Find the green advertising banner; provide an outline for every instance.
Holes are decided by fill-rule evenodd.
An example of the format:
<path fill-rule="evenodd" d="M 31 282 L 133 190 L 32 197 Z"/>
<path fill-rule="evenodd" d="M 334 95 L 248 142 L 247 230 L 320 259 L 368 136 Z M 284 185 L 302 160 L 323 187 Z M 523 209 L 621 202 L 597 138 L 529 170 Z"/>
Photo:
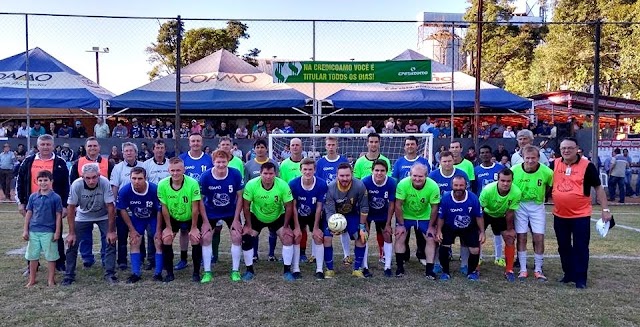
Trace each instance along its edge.
<path fill-rule="evenodd" d="M 432 76 L 431 65 L 431 60 L 416 60 L 412 61 L 349 62 L 333 62 L 311 61 L 287 62 L 273 62 L 273 75 L 275 83 L 362 83 L 385 82 L 407 82 L 430 81 Z"/>

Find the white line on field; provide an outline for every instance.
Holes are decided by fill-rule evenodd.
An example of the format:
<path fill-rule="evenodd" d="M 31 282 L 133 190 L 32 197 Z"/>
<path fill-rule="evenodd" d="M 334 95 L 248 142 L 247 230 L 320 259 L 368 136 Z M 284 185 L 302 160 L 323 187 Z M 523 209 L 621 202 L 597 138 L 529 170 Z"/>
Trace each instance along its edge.
<path fill-rule="evenodd" d="M 616 223 L 615 227 L 620 227 L 620 228 L 628 230 L 633 231 L 640 233 L 640 228 L 638 228 L 622 225 Z M 599 220 L 591 217 L 591 221 L 596 222 Z M 600 213 L 592 213 L 592 215 L 596 216 Z M 550 211 L 545 212 L 548 214 L 554 214 Z"/>

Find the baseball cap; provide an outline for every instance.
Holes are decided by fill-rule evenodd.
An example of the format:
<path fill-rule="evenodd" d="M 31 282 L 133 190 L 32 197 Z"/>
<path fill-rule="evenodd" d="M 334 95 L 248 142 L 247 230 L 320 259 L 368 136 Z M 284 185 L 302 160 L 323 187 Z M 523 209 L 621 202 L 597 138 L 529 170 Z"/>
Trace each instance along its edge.
<path fill-rule="evenodd" d="M 81 123 L 79 120 L 75 122 L 76 125 L 80 125 Z"/>

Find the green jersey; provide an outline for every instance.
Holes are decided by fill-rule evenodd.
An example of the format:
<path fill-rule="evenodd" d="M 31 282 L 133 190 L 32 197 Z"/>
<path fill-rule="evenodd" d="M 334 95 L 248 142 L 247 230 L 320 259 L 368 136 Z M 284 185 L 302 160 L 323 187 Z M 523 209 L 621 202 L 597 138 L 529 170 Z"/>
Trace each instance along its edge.
<path fill-rule="evenodd" d="M 290 158 L 285 159 L 280 165 L 280 176 L 284 181 L 288 183 L 297 177 L 301 176 L 300 161 L 295 162 Z"/>
<path fill-rule="evenodd" d="M 186 175 L 185 174 L 182 186 L 178 190 L 172 189 L 170 176 L 163 179 L 158 183 L 157 190 L 159 201 L 168 208 L 169 213 L 172 218 L 178 221 L 190 221 L 192 218 L 192 202 L 201 200 L 201 196 L 199 183 L 194 179 Z"/>
<path fill-rule="evenodd" d="M 431 210 L 431 205 L 440 203 L 440 190 L 436 182 L 427 177 L 423 188 L 419 190 L 413 187 L 411 177 L 406 177 L 397 184 L 396 191 L 396 200 L 403 200 L 402 209 L 404 219 L 419 220 L 430 220 Z"/>
<path fill-rule="evenodd" d="M 468 160 L 463 158 L 463 159 L 459 164 L 455 164 L 454 167 L 459 169 L 463 171 L 467 174 L 469 181 L 471 181 L 475 180 L 475 169 L 472 163 Z"/>
<path fill-rule="evenodd" d="M 381 154 L 377 158 L 373 160 L 368 159 L 365 155 L 357 159 L 354 166 L 353 175 L 355 178 L 362 179 L 368 176 L 372 175 L 372 168 L 374 160 L 382 160 L 386 162 L 388 167 L 388 171 L 387 175 L 391 177 L 392 168 L 391 164 L 388 158 Z"/>
<path fill-rule="evenodd" d="M 509 210 L 515 210 L 519 208 L 520 201 L 522 194 L 519 188 L 513 183 L 508 194 L 504 196 L 501 196 L 498 191 L 498 182 L 492 182 L 483 188 L 479 199 L 485 213 L 492 217 L 497 218 L 505 217 L 506 212 Z"/>
<path fill-rule="evenodd" d="M 256 177 L 248 182 L 244 188 L 243 199 L 251 202 L 250 211 L 261 221 L 268 224 L 278 219 L 285 211 L 284 204 L 293 201 L 292 193 L 288 183 L 276 176 L 273 187 L 268 191 L 262 186 L 261 177 Z"/>
<path fill-rule="evenodd" d="M 228 167 L 234 168 L 238 170 L 243 178 L 244 180 L 244 173 L 245 173 L 244 169 L 244 165 L 243 161 L 239 158 L 235 156 L 233 156 L 232 160 L 229 162 Z"/>
<path fill-rule="evenodd" d="M 517 186 L 521 190 L 522 194 L 521 202 L 534 202 L 538 204 L 544 203 L 546 191 L 546 188 L 552 186 L 553 176 L 553 170 L 546 166 L 547 165 L 540 164 L 538 169 L 534 172 L 531 173 L 525 172 L 523 167 L 524 163 L 512 167 L 511 169 L 514 175 L 513 184 Z"/>

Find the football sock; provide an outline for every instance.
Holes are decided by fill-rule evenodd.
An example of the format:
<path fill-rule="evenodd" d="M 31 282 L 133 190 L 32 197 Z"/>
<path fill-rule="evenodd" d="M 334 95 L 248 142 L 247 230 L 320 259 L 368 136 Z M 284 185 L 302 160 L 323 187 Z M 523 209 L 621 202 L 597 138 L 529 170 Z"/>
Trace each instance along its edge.
<path fill-rule="evenodd" d="M 354 250 L 355 254 L 354 266 L 354 270 L 358 270 L 361 269 L 364 256 L 366 249 L 363 245 L 363 247 L 360 247 L 356 246 Z"/>
<path fill-rule="evenodd" d="M 192 250 L 193 270 L 193 274 L 199 274 L 200 272 L 201 265 L 202 261 L 202 246 L 200 245 L 192 245 Z"/>
<path fill-rule="evenodd" d="M 323 271 L 324 257 L 325 251 L 323 246 L 319 245 L 315 245 L 315 251 L 314 255 L 316 259 L 316 272 L 321 272 Z"/>
<path fill-rule="evenodd" d="M 404 252 L 402 253 L 396 253 L 396 261 L 397 267 L 399 270 L 403 270 L 404 268 L 404 260 L 405 254 Z"/>
<path fill-rule="evenodd" d="M 300 245 L 300 253 L 304 255 L 305 253 L 306 255 L 306 249 L 307 245 L 308 235 L 306 228 L 305 228 L 300 232 L 302 233 Z M 313 243 L 312 241 L 312 245 L 313 247 Z"/>
<path fill-rule="evenodd" d="M 365 251 L 363 256 L 363 260 L 362 267 L 366 269 L 369 269 L 368 264 L 369 248 L 368 244 L 369 243 L 365 244 Z"/>
<path fill-rule="evenodd" d="M 425 273 L 429 275 L 431 275 L 432 272 L 433 274 L 434 264 L 432 263 L 427 263 L 425 269 Z"/>
<path fill-rule="evenodd" d="M 141 253 L 131 253 L 130 256 L 131 257 L 132 273 L 138 276 L 141 276 L 141 264 L 142 264 L 141 260 L 142 258 Z"/>
<path fill-rule="evenodd" d="M 292 272 L 300 272 L 300 263 L 301 249 L 300 245 L 294 245 L 293 248 Z"/>
<path fill-rule="evenodd" d="M 311 255 L 315 257 L 317 257 L 317 248 L 320 246 L 316 245 L 316 244 L 314 240 L 312 238 L 311 243 Z M 304 251 L 302 249 L 302 243 L 301 245 L 301 254 L 304 254 Z"/>
<path fill-rule="evenodd" d="M 528 271 L 527 270 L 527 251 L 518 251 L 517 253 L 519 262 L 520 264 L 520 272 Z"/>
<path fill-rule="evenodd" d="M 535 266 L 534 271 L 537 272 L 542 272 L 543 260 L 544 257 L 543 254 L 534 254 L 534 264 Z"/>
<path fill-rule="evenodd" d="M 168 275 L 173 275 L 173 258 L 174 254 L 172 245 L 164 245 L 163 243 L 162 247 L 163 261 L 164 265 L 164 269 L 167 271 Z"/>
<path fill-rule="evenodd" d="M 340 236 L 343 252 L 345 258 L 350 255 L 350 238 L 348 234 L 348 233 L 345 232 Z"/>
<path fill-rule="evenodd" d="M 494 250 L 495 258 L 498 259 L 502 258 L 503 244 L 503 239 L 501 235 L 494 235 Z"/>
<path fill-rule="evenodd" d="M 242 257 L 242 249 L 240 245 L 236 245 L 232 244 L 231 247 L 232 267 L 232 271 L 237 271 L 239 270 L 241 255 Z"/>
<path fill-rule="evenodd" d="M 469 266 L 469 258 L 470 254 L 469 249 L 467 246 L 462 246 L 461 244 L 460 249 L 460 254 L 461 262 L 461 266 Z"/>
<path fill-rule="evenodd" d="M 328 270 L 332 270 L 334 269 L 333 260 L 333 247 L 324 247 L 324 258 L 327 269 Z"/>
<path fill-rule="evenodd" d="M 383 246 L 384 258 L 384 266 L 385 270 L 391 268 L 392 255 L 393 247 L 392 243 L 387 243 L 385 242 Z"/>
<path fill-rule="evenodd" d="M 383 256 L 384 254 L 384 249 L 383 251 L 384 243 L 384 238 L 382 234 L 383 233 L 377 233 L 376 237 L 378 246 L 379 248 L 379 256 Z"/>
<path fill-rule="evenodd" d="M 439 249 L 443 246 L 440 246 L 436 244 L 434 259 L 434 264 L 437 265 L 441 264 L 440 259 L 440 253 Z M 449 257 L 449 253 L 447 249 L 446 256 Z"/>
<path fill-rule="evenodd" d="M 253 256 L 258 257 L 259 238 L 259 235 L 252 237 L 253 249 Z"/>
<path fill-rule="evenodd" d="M 246 271 L 249 272 L 253 273 L 253 250 L 247 250 L 243 251 L 244 260 L 246 268 Z"/>
<path fill-rule="evenodd" d="M 450 247 L 440 246 L 439 249 L 440 259 L 440 263 L 442 267 L 443 272 L 447 274 L 450 274 L 450 259 L 448 254 L 449 248 Z"/>
<path fill-rule="evenodd" d="M 181 249 L 180 256 L 181 261 L 187 261 L 188 257 L 188 251 L 182 251 Z"/>
<path fill-rule="evenodd" d="M 159 275 L 162 273 L 163 265 L 163 254 L 157 251 L 155 255 L 155 269 L 154 273 L 155 275 Z"/>
<path fill-rule="evenodd" d="M 271 258 L 271 256 L 275 256 L 275 249 L 277 240 L 277 236 L 275 232 L 270 231 L 269 234 L 268 242 L 269 244 L 269 252 L 268 254 Z"/>
<path fill-rule="evenodd" d="M 219 254 L 219 248 L 221 236 L 221 231 L 219 227 L 216 227 L 213 232 L 212 238 L 212 242 L 211 247 L 212 245 L 212 250 L 211 254 L 217 258 L 218 258 Z M 203 252 L 203 257 L 206 257 L 204 253 Z"/>
<path fill-rule="evenodd" d="M 283 245 L 282 250 L 282 256 L 283 262 L 285 266 L 290 266 L 292 262 L 293 256 L 293 246 L 291 245 Z"/>
<path fill-rule="evenodd" d="M 468 274 L 473 273 L 476 269 L 478 265 L 479 261 L 479 254 L 470 254 L 469 256 L 469 260 L 468 265 L 469 263 L 468 270 Z"/>
<path fill-rule="evenodd" d="M 211 245 L 206 245 L 202 246 L 202 257 L 204 269 L 205 272 L 209 272 L 211 271 L 212 259 L 212 245 L 210 244 Z"/>
<path fill-rule="evenodd" d="M 505 257 L 506 265 L 505 270 L 506 272 L 513 271 L 514 261 L 515 250 L 515 246 L 514 245 L 508 246 L 510 245 L 505 245 Z"/>

